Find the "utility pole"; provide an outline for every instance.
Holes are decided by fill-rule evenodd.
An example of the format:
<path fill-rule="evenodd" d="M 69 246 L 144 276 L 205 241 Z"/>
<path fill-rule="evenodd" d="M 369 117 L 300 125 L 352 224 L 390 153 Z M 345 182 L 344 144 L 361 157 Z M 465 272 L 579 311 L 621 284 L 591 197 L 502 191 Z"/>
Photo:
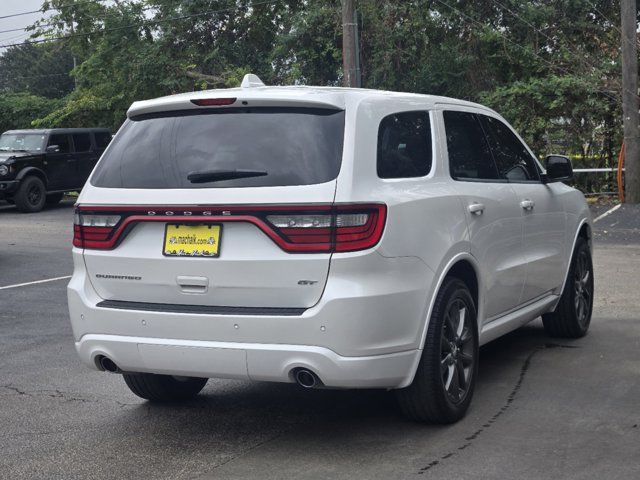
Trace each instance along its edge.
<path fill-rule="evenodd" d="M 360 85 L 357 52 L 357 19 L 355 9 L 355 0 L 342 0 L 342 16 L 343 38 L 343 86 L 348 87 L 359 87 Z"/>
<path fill-rule="evenodd" d="M 640 169 L 639 128 L 638 77 L 636 4 L 636 0 L 621 0 L 621 30 L 622 36 L 621 43 L 622 51 L 623 89 L 622 93 L 625 157 L 625 203 L 640 203 Z"/>

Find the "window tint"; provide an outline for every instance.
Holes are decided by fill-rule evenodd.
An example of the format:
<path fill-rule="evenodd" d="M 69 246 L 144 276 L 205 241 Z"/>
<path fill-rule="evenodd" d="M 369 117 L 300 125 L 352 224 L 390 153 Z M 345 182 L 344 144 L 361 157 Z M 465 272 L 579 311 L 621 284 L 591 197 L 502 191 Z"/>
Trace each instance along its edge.
<path fill-rule="evenodd" d="M 75 152 L 85 152 L 91 150 L 91 139 L 89 133 L 80 133 L 72 135 L 74 144 Z"/>
<path fill-rule="evenodd" d="M 69 136 L 66 134 L 54 134 L 49 137 L 48 146 L 58 145 L 59 149 L 59 153 L 70 153 L 71 149 Z"/>
<path fill-rule="evenodd" d="M 341 165 L 344 125 L 344 111 L 324 109 L 291 108 L 257 108 L 178 112 L 134 118 L 125 124 L 98 165 L 90 181 L 94 186 L 116 188 L 207 188 L 306 185 L 326 182 L 336 178 Z M 202 183 L 192 183 L 186 178 L 190 173 L 235 169 L 263 171 L 268 175 Z"/>
<path fill-rule="evenodd" d="M 444 116 L 450 171 L 452 177 L 459 180 L 473 179 L 492 180 L 501 179 L 494 162 L 482 128 L 476 115 L 468 112 L 444 111 Z"/>
<path fill-rule="evenodd" d="M 504 177 L 511 181 L 516 181 L 539 180 L 539 173 L 534 160 L 523 144 L 511 130 L 502 122 L 494 118 L 483 115 L 479 115 L 485 129 L 492 152 L 500 174 Z"/>
<path fill-rule="evenodd" d="M 378 132 L 377 155 L 377 173 L 380 178 L 394 178 L 421 177 L 427 175 L 431 169 L 432 162 L 431 131 L 428 112 L 405 112 L 387 116 L 381 121 Z"/>
<path fill-rule="evenodd" d="M 96 147 L 98 150 L 102 150 L 106 149 L 106 148 L 110 142 L 112 137 L 110 133 L 106 132 L 94 132 Z"/>

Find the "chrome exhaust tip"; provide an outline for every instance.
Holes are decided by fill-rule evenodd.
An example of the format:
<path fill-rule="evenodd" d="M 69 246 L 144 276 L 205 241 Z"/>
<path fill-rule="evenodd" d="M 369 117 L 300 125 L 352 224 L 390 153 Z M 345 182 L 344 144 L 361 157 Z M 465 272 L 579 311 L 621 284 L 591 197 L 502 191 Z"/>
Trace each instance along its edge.
<path fill-rule="evenodd" d="M 294 374 L 294 378 L 297 384 L 305 388 L 309 389 L 318 387 L 321 383 L 317 375 L 308 369 L 301 368 L 296 370 Z"/>
<path fill-rule="evenodd" d="M 105 356 L 101 356 L 99 359 L 99 364 L 102 369 L 107 372 L 112 373 L 122 373 L 122 372 L 118 366 L 112 360 Z"/>

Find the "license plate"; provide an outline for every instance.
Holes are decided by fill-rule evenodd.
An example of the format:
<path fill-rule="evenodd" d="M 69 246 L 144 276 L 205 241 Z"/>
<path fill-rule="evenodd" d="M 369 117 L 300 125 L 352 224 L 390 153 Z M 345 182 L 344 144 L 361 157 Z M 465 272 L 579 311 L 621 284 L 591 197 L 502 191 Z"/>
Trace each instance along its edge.
<path fill-rule="evenodd" d="M 195 225 L 174 224 L 166 224 L 163 254 L 164 256 L 187 257 L 219 257 L 219 252 L 222 226 L 218 224 Z"/>

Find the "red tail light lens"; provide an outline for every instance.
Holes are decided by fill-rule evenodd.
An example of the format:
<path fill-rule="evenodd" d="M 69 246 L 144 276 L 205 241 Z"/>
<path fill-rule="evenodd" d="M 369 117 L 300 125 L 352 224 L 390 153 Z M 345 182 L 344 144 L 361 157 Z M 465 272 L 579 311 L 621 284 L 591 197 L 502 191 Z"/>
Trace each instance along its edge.
<path fill-rule="evenodd" d="M 349 252 L 367 249 L 377 245 L 382 235 L 386 219 L 386 206 L 382 204 L 341 204 L 337 205 L 314 205 L 203 207 L 174 206 L 168 207 L 78 207 L 75 216 L 73 245 L 80 248 L 93 249 L 114 249 L 136 222 L 179 222 L 183 223 L 222 222 L 245 222 L 252 223 L 266 234 L 283 250 L 290 253 L 318 253 Z"/>
<path fill-rule="evenodd" d="M 381 237 L 384 226 L 386 209 L 384 205 L 337 205 L 327 214 L 306 215 L 297 213 L 286 215 L 267 215 L 266 219 L 280 236 L 285 240 L 286 244 L 283 248 L 287 251 L 308 252 L 312 251 L 325 252 L 344 252 L 361 250 L 369 248 L 377 244 Z"/>
<path fill-rule="evenodd" d="M 118 215 L 83 214 L 80 210 L 76 210 L 74 217 L 74 232 L 73 245 L 82 248 L 95 248 L 100 249 L 105 242 L 108 241 L 114 232 L 115 228 L 123 217 Z"/>

